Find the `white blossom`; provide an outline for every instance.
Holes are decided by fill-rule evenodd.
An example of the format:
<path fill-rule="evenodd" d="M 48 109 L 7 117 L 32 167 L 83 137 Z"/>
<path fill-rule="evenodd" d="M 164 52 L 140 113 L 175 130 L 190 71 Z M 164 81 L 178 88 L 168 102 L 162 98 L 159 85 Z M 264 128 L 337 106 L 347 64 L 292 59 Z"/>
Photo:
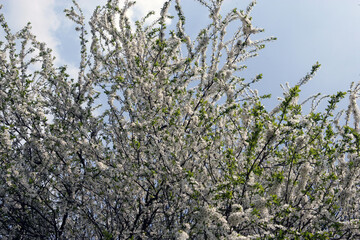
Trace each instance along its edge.
<path fill-rule="evenodd" d="M 65 12 L 77 26 L 81 49 L 78 79 L 69 77 L 67 68 L 56 66 L 49 49 L 31 34 L 29 26 L 13 35 L 1 14 L 0 25 L 5 35 L 0 57 L 2 61 L 0 65 L 0 182 L 0 238 L 16 239 L 20 236 L 49 239 L 238 239 L 322 237 L 318 234 L 329 234 L 330 238 L 356 239 L 359 234 L 360 204 L 359 177 L 359 109 L 357 103 L 360 89 L 359 84 L 353 84 L 348 92 L 350 103 L 343 117 L 341 112 L 333 117 L 334 106 L 345 94 L 309 97 L 313 102 L 309 115 L 302 113 L 303 104 L 298 104 L 300 87 L 313 77 L 319 64 L 294 87 L 288 83 L 283 87 L 284 95 L 275 109 L 268 109 L 263 103 L 258 91 L 250 85 L 259 80 L 260 76 L 250 82 L 241 78 L 246 59 L 256 55 L 264 43 L 274 39 L 255 40 L 253 35 L 263 30 L 253 27 L 250 14 L 255 0 L 244 11 L 235 9 L 226 14 L 221 11 L 222 1 L 197 0 L 212 14 L 209 25 L 203 27 L 193 40 L 185 31 L 186 23 L 180 0 L 165 2 L 159 19 L 150 24 L 144 19 L 135 24 L 127 16 L 134 2 L 111 0 L 104 6 L 96 9 L 90 21 L 90 38 L 86 37 L 84 15 L 75 0 L 72 9 Z M 315 110 L 320 100 L 326 98 L 330 99 L 326 111 Z M 176 14 L 173 25 L 165 25 L 170 14 Z M 240 27 L 228 32 L 235 20 Z"/>
<path fill-rule="evenodd" d="M 179 240 L 185 240 L 189 239 L 189 235 L 185 232 L 181 230 L 180 229 L 176 236 L 176 239 Z"/>

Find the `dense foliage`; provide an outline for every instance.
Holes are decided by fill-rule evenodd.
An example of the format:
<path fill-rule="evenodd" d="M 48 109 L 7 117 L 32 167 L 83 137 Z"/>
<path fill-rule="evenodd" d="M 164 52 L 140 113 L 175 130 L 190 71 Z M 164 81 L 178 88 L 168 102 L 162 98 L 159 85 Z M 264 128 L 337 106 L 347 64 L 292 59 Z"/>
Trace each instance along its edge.
<path fill-rule="evenodd" d="M 65 14 L 77 24 L 81 46 L 81 58 L 78 79 L 71 79 L 65 67 L 54 66 L 51 51 L 31 34 L 29 25 L 16 34 L 12 34 L 2 14 L 0 20 L 2 30 L 0 52 L 0 238 L 9 239 L 278 239 L 360 239 L 359 173 L 360 163 L 359 110 L 356 101 L 359 95 L 360 84 L 352 85 L 350 90 L 325 97 L 329 102 L 325 111 L 317 111 L 318 97 L 309 98 L 313 103 L 311 109 L 303 112 L 303 104 L 298 103 L 299 88 L 313 77 L 320 65 L 316 63 L 310 72 L 294 87 L 284 86 L 284 97 L 272 111 L 265 108 L 257 91 L 250 88 L 251 83 L 262 79 L 260 74 L 250 82 L 241 78 L 245 60 L 256 55 L 265 42 L 274 38 L 253 41 L 253 34 L 263 31 L 252 26 L 250 14 L 255 2 L 251 2 L 245 11 L 234 9 L 223 16 L 219 14 L 222 0 L 196 0 L 209 10 L 210 24 L 200 31 L 196 39 L 191 39 L 184 29 L 185 19 L 179 0 L 165 2 L 159 19 L 152 24 L 145 24 L 147 17 L 133 25 L 126 15 L 133 2 L 109 0 L 106 6 L 96 9 L 90 21 L 91 34 L 87 34 L 82 13 L 76 2 Z M 348 110 L 335 112 L 336 105 L 346 95 L 350 99 Z M 168 18 L 172 19 L 172 25 L 165 24 Z M 176 15 L 170 17 L 168 8 Z"/>

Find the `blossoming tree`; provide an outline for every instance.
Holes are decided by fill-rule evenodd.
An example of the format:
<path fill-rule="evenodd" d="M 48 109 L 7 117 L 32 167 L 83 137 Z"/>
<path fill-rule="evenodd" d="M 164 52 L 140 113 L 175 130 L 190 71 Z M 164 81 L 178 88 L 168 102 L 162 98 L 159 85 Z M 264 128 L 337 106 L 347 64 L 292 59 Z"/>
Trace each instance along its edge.
<path fill-rule="evenodd" d="M 313 103 L 309 113 L 302 113 L 303 104 L 298 103 L 299 88 L 313 77 L 320 65 L 316 63 L 309 73 L 293 87 L 284 86 L 284 96 L 273 110 L 267 110 L 262 103 L 263 96 L 251 88 L 251 83 L 262 79 L 260 74 L 250 81 L 241 78 L 245 60 L 256 55 L 264 43 L 274 39 L 254 40 L 253 35 L 263 30 L 252 26 L 250 14 L 255 0 L 244 10 L 234 9 L 223 16 L 219 13 L 223 0 L 196 0 L 209 10 L 210 24 L 200 31 L 194 40 L 185 31 L 185 19 L 179 0 L 166 1 L 157 20 L 152 24 L 144 24 L 149 15 L 132 25 L 126 13 L 134 2 L 109 0 L 106 6 L 96 8 L 90 22 L 91 40 L 89 45 L 83 15 L 76 2 L 65 14 L 78 25 L 81 47 L 81 60 L 77 79 L 71 79 L 65 67 L 54 66 L 51 51 L 31 34 L 30 24 L 16 34 L 12 34 L 2 14 L 0 20 L 5 41 L 0 46 L 0 237 L 10 239 L 360 239 L 359 175 L 360 153 L 359 111 L 356 101 L 359 95 L 360 84 L 352 85 L 349 91 L 327 96 L 328 104 L 324 111 L 317 111 L 318 97 L 309 98 Z M 337 104 L 346 94 L 350 100 L 348 109 L 334 113 Z M 93 115 L 100 99 L 103 104 L 100 116 Z M 174 28 L 166 24 L 167 18 L 173 18 Z M 228 26 L 233 26 L 234 34 L 227 33 Z M 176 14 L 172 17 L 168 12 L 169 7 Z"/>

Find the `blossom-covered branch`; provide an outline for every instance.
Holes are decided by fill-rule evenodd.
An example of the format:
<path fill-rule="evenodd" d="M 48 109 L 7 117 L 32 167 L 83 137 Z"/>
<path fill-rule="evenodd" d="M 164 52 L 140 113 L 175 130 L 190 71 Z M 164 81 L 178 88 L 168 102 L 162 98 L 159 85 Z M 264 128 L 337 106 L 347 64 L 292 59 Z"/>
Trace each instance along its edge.
<path fill-rule="evenodd" d="M 193 38 L 185 31 L 186 19 L 179 0 L 166 0 L 157 20 L 150 24 L 146 23 L 152 12 L 133 24 L 126 14 L 135 2 L 110 0 L 105 6 L 96 8 L 89 23 L 89 34 L 79 5 L 74 0 L 74 7 L 64 12 L 74 22 L 79 33 L 81 51 L 78 78 L 72 79 L 65 66 L 54 66 L 51 50 L 33 36 L 30 24 L 16 34 L 12 33 L 2 14 L 0 20 L 5 41 L 0 46 L 0 238 L 16 239 L 360 239 L 359 179 L 360 157 L 359 109 L 357 103 L 359 84 L 353 84 L 348 92 L 340 92 L 322 98 L 329 100 L 325 111 L 316 111 L 318 96 L 309 97 L 314 103 L 309 113 L 303 113 L 304 104 L 298 103 L 300 87 L 312 79 L 321 65 L 317 62 L 308 74 L 293 87 L 288 84 L 284 87 L 284 95 L 275 109 L 266 109 L 259 94 L 251 85 L 262 78 L 261 73 L 249 81 L 242 77 L 246 59 L 256 56 L 266 43 L 276 38 L 256 40 L 256 34 L 263 31 L 252 24 L 251 12 L 255 4 L 253 0 L 245 10 L 234 9 L 223 15 L 220 0 L 196 0 L 209 11 L 209 23 Z M 336 106 L 346 95 L 350 100 L 343 119 L 341 111 L 335 115 Z M 94 115 L 95 109 L 100 109 L 100 114 Z"/>

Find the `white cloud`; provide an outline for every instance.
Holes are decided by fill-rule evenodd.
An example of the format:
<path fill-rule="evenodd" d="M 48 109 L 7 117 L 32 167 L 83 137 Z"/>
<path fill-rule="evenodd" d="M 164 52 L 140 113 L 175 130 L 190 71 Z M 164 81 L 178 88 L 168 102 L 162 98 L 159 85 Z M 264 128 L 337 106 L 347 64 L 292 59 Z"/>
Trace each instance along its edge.
<path fill-rule="evenodd" d="M 56 51 L 57 46 L 61 43 L 59 41 L 55 36 L 56 30 L 60 27 L 62 14 L 55 11 L 55 0 L 34 0 L 30 1 L 26 0 L 12 0 L 7 3 L 6 10 L 6 17 L 9 23 L 10 27 L 14 30 L 19 30 L 23 27 L 29 22 L 31 22 L 32 28 L 32 32 L 36 35 L 38 40 L 42 42 L 45 42 L 48 46 Z"/>

